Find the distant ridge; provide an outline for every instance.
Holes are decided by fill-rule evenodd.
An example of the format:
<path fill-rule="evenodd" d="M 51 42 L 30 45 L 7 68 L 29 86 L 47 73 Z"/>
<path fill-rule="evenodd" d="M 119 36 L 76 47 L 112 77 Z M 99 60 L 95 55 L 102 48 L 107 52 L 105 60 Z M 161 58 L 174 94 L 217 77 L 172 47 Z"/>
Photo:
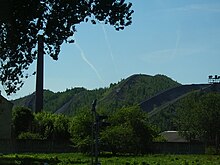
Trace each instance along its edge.
<path fill-rule="evenodd" d="M 55 113 L 61 113 L 65 114 L 72 115 L 79 111 L 83 109 L 91 109 L 91 104 L 94 99 L 98 99 L 98 109 L 101 109 L 105 111 L 112 112 L 122 107 L 127 106 L 137 105 L 153 96 L 162 91 L 169 89 L 173 87 L 180 86 L 181 84 L 164 75 L 156 75 L 154 76 L 142 74 L 136 74 L 124 79 L 123 79 L 117 83 L 111 83 L 109 87 L 105 88 L 101 88 L 92 90 L 88 90 L 84 88 L 78 88 L 68 89 L 63 92 L 59 92 L 55 93 L 51 91 L 47 90 L 44 91 L 44 111 Z M 33 103 L 33 96 L 30 95 L 23 98 L 14 101 L 15 105 L 22 106 L 32 105 L 30 108 L 32 109 Z"/>
<path fill-rule="evenodd" d="M 181 111 L 183 104 L 181 104 L 182 99 L 192 98 L 190 97 L 192 96 L 201 97 L 211 92 L 218 93 L 220 93 L 220 84 L 218 83 L 214 83 L 212 84 L 202 84 L 182 85 L 182 86 L 171 89 L 157 95 L 141 103 L 142 109 L 143 110 L 148 112 L 150 123 L 151 123 L 159 128 L 161 132 L 169 130 L 178 130 L 178 125 L 176 125 L 177 117 L 177 111 Z"/>
<path fill-rule="evenodd" d="M 113 86 L 108 92 L 100 101 L 101 106 L 112 111 L 116 110 L 114 109 L 116 108 L 120 108 L 124 106 L 128 106 L 137 105 L 144 100 L 145 100 L 157 94 L 158 93 L 167 89 L 181 85 L 179 83 L 164 75 L 156 75 L 154 76 L 142 74 L 135 74 L 122 81 L 116 85 Z"/>
<path fill-rule="evenodd" d="M 140 104 L 141 107 L 144 111 L 149 112 L 153 111 L 154 109 L 159 107 L 165 104 L 166 104 L 170 103 L 179 98 L 180 98 L 186 94 L 193 91 L 198 90 L 205 90 L 205 89 L 210 87 L 212 85 L 208 84 L 192 84 L 190 85 L 183 85 L 172 88 L 165 91 L 163 91 L 156 95 L 144 101 Z"/>
<path fill-rule="evenodd" d="M 131 76 L 116 83 L 111 83 L 109 87 L 90 90 L 81 87 L 79 88 L 66 89 L 66 91 L 54 93 L 54 92 L 48 90 L 44 90 L 44 111 L 59 114 L 71 115 L 75 115 L 79 112 L 85 110 L 91 110 L 91 105 L 94 99 L 98 99 L 97 106 L 97 110 L 108 115 L 117 111 L 124 107 L 139 105 L 142 110 L 148 113 L 149 118 L 149 122 L 157 127 L 161 132 L 169 130 L 177 130 L 177 125 L 175 125 L 176 115 L 176 111 L 179 107 L 180 100 L 189 96 L 194 93 L 199 93 L 200 96 L 208 92 L 220 92 L 220 84 L 217 83 L 213 84 L 194 84 L 182 85 L 179 83 L 164 75 L 155 75 L 155 76 L 140 74 L 131 75 Z M 34 93 L 32 94 L 16 100 L 14 100 L 14 106 L 27 106 L 33 110 L 34 104 Z"/>

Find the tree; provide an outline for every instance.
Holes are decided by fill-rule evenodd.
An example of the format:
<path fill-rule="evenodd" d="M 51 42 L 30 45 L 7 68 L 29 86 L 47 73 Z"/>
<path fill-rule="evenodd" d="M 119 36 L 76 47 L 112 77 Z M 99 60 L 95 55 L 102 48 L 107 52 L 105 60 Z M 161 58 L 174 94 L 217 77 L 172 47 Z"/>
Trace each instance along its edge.
<path fill-rule="evenodd" d="M 31 129 L 31 125 L 33 121 L 34 117 L 34 116 L 31 110 L 27 108 L 23 107 L 16 107 L 13 109 L 12 116 L 13 125 L 15 134 L 16 137 L 19 137 L 17 136 L 23 132 L 26 132 L 30 130 Z"/>
<path fill-rule="evenodd" d="M 218 93 L 209 93 L 209 94 L 202 96 L 201 101 L 198 117 L 200 120 L 199 125 L 200 123 L 200 126 L 203 131 L 203 135 L 206 141 L 216 145 L 216 150 L 219 146 L 220 130 L 220 120 L 219 122 L 220 116 L 220 94 Z"/>
<path fill-rule="evenodd" d="M 191 94 L 182 100 L 180 102 L 178 107 L 177 108 L 177 113 L 176 124 L 178 128 L 177 128 L 180 132 L 188 141 L 195 140 L 195 139 L 197 136 L 199 131 L 198 128 L 199 128 L 198 109 L 199 93 L 193 93 Z"/>
<path fill-rule="evenodd" d="M 99 142 L 99 149 L 101 150 L 110 151 L 114 154 L 119 153 L 144 153 L 148 151 L 149 144 L 151 143 L 155 135 L 155 132 L 151 126 L 149 125 L 147 113 L 140 110 L 138 106 L 123 108 L 118 110 L 115 113 L 111 114 L 107 120 L 109 121 L 111 125 L 106 127 L 100 123 L 99 128 L 99 133 L 100 131 L 99 137 L 100 141 Z M 84 152 L 91 152 L 92 136 L 92 127 L 94 123 L 93 119 L 92 112 L 88 110 L 85 110 L 80 112 L 75 116 L 72 119 L 70 123 L 70 128 L 69 126 L 71 136 L 71 140 L 73 144 L 79 151 Z"/>
<path fill-rule="evenodd" d="M 26 71 L 36 58 L 36 54 L 37 34 L 43 34 L 44 36 L 45 53 L 49 54 L 54 60 L 57 60 L 61 45 L 65 42 L 69 43 L 73 42 L 73 36 L 76 31 L 76 25 L 80 23 L 89 21 L 94 24 L 100 22 L 114 26 L 116 30 L 121 30 L 125 27 L 131 24 L 131 16 L 133 12 L 131 9 L 132 3 L 125 3 L 125 0 L 27 0 L 17 1 L 13 0 L 10 6 L 10 16 L 6 19 L 0 19 L 0 76 L 0 80 L 5 89 L 6 93 L 9 94 L 15 92 L 21 88 L 23 84 L 23 79 L 30 76 L 24 72 Z"/>
<path fill-rule="evenodd" d="M 194 139 L 204 140 L 209 143 L 214 144 L 218 147 L 220 134 L 220 121 L 219 123 L 220 115 L 220 95 L 219 93 L 215 93 L 210 93 L 204 94 L 198 93 L 194 93 L 192 94 L 181 102 L 181 108 L 179 108 L 177 112 L 178 126 L 182 134 L 190 140 L 196 140 Z"/>
<path fill-rule="evenodd" d="M 101 145 L 102 149 L 109 151 L 111 151 L 113 155 L 116 155 L 118 153 L 131 152 L 131 149 L 134 144 L 134 139 L 135 139 L 133 131 L 131 127 L 124 124 L 120 124 L 122 125 L 117 125 L 111 126 L 107 128 L 103 131 L 101 133 Z"/>
<path fill-rule="evenodd" d="M 83 110 L 74 116 L 70 122 L 69 130 L 71 137 L 71 141 L 72 141 L 74 146 L 81 152 L 87 152 L 91 151 L 92 135 L 92 126 L 93 122 L 92 115 L 91 111 L 87 110 Z"/>
<path fill-rule="evenodd" d="M 145 153 L 149 151 L 149 144 L 152 142 L 153 138 L 156 134 L 152 127 L 150 125 L 148 121 L 148 117 L 146 112 L 142 111 L 138 106 L 134 106 L 132 107 L 122 108 L 110 116 L 109 120 L 111 124 L 112 125 L 108 127 L 101 132 L 101 139 L 103 144 L 109 149 L 110 149 L 113 154 L 115 154 L 118 152 L 126 153 L 126 152 L 138 154 L 136 153 Z"/>
<path fill-rule="evenodd" d="M 37 133 L 39 133 L 43 139 L 59 141 L 67 141 L 70 139 L 69 126 L 69 117 L 66 116 L 61 114 L 53 114 L 45 112 L 41 112 L 43 113 L 39 113 L 35 114 L 35 118 L 32 130 L 32 132 Z"/>

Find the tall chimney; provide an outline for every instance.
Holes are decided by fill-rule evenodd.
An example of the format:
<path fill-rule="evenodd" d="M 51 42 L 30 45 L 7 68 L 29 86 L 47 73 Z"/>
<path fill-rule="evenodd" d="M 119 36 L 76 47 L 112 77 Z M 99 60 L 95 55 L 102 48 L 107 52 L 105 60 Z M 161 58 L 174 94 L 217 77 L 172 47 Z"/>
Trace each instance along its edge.
<path fill-rule="evenodd" d="M 43 108 L 43 71 L 44 59 L 43 54 L 44 56 L 44 48 L 43 37 L 44 36 L 40 35 L 38 37 L 38 49 L 37 66 L 36 82 L 36 86 L 35 101 L 35 113 L 41 112 Z"/>

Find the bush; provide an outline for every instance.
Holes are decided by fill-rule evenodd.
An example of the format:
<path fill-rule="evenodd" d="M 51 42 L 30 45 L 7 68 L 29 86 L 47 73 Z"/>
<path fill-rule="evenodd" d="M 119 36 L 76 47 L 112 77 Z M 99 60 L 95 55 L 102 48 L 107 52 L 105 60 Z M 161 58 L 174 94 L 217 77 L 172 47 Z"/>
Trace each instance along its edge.
<path fill-rule="evenodd" d="M 69 117 L 59 114 L 54 114 L 43 112 L 35 114 L 35 118 L 33 126 L 33 130 L 38 133 L 44 138 L 42 139 L 53 140 L 59 140 L 63 141 L 68 140 L 70 139 L 70 135 L 68 130 L 69 122 Z"/>
<path fill-rule="evenodd" d="M 153 142 L 167 142 L 167 141 L 164 136 L 160 135 L 156 137 L 154 137 Z"/>
<path fill-rule="evenodd" d="M 206 147 L 205 153 L 209 155 L 214 155 L 218 154 L 218 152 L 215 147 L 211 146 L 207 146 L 209 147 Z"/>
<path fill-rule="evenodd" d="M 71 137 L 71 140 L 73 144 L 73 146 L 77 148 L 78 150 L 79 151 L 85 153 L 91 152 L 92 132 L 92 116 L 91 111 L 87 110 L 83 110 L 75 116 L 73 117 L 69 124 L 69 129 Z"/>
<path fill-rule="evenodd" d="M 101 131 L 101 140 L 105 145 L 106 143 L 106 149 L 110 150 L 113 154 L 120 153 L 125 153 L 142 154 L 146 153 L 150 151 L 149 146 L 152 142 L 153 141 L 153 137 L 155 137 L 156 133 L 149 123 L 147 113 L 142 111 L 139 106 L 135 106 L 131 107 L 125 107 L 121 109 L 120 109 L 109 117 L 109 121 L 112 125 L 108 127 L 105 130 Z"/>
<path fill-rule="evenodd" d="M 34 118 L 34 116 L 32 112 L 29 108 L 23 107 L 15 107 L 13 110 L 12 114 L 12 118 L 13 126 L 15 134 L 16 137 L 23 132 L 27 132 L 30 131 L 31 126 Z"/>
<path fill-rule="evenodd" d="M 42 138 L 42 136 L 38 133 L 26 132 L 22 132 L 22 133 L 18 135 L 18 139 L 23 139 L 27 140 L 28 139 L 37 140 L 41 140 Z"/>

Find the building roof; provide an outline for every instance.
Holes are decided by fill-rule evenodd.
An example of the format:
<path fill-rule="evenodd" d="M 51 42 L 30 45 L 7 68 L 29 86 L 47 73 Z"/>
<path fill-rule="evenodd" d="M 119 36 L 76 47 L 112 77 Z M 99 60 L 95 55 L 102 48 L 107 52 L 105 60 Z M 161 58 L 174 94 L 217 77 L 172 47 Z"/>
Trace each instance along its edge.
<path fill-rule="evenodd" d="M 187 142 L 187 141 L 184 137 L 180 136 L 178 131 L 165 131 L 161 133 L 160 133 L 167 141 L 168 142 Z"/>

